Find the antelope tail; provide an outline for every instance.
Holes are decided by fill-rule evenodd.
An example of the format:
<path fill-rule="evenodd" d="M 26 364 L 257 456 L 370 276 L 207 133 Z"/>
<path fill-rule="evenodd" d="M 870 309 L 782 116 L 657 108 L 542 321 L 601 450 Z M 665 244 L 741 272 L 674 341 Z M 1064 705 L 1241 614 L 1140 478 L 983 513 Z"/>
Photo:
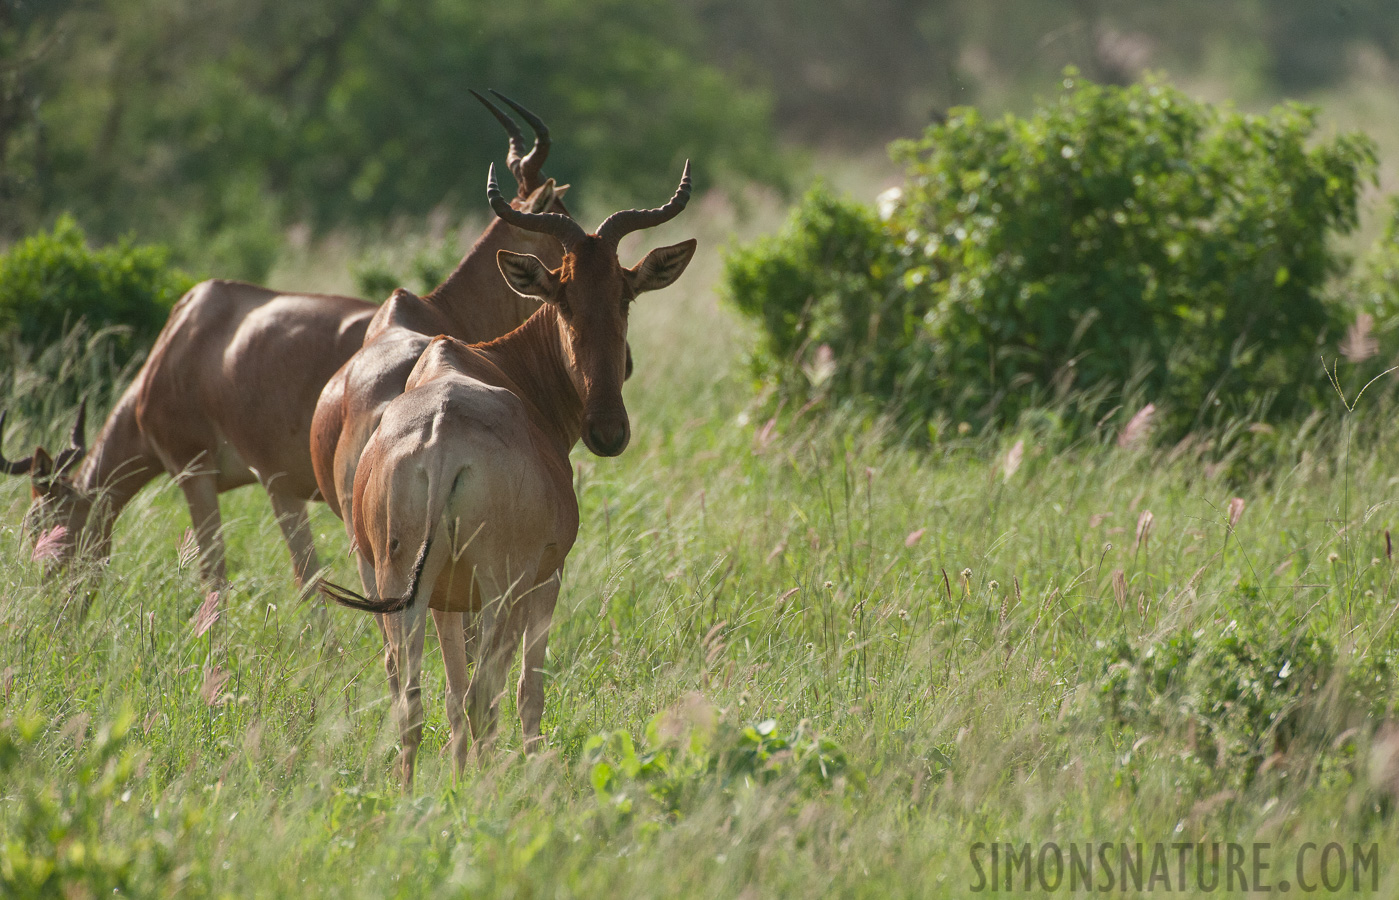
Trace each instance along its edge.
<path fill-rule="evenodd" d="M 431 531 L 420 549 L 408 588 L 401 597 L 372 600 L 346 587 L 323 581 L 319 584 L 318 589 L 326 598 L 344 606 L 357 610 L 379 614 L 399 612 L 411 606 L 417 593 L 421 577 L 430 548 L 432 537 Z"/>

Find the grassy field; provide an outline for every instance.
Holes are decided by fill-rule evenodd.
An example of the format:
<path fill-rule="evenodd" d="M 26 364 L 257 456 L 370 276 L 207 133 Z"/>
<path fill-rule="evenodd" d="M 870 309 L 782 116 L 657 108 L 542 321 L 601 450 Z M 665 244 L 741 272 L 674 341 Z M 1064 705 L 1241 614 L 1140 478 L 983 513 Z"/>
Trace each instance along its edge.
<path fill-rule="evenodd" d="M 415 792 L 403 797 L 389 773 L 396 750 L 376 629 L 367 615 L 300 602 L 266 498 L 248 488 L 223 497 L 234 586 L 216 623 L 201 635 L 193 618 L 205 594 L 180 547 L 189 518 L 171 481 L 154 484 L 122 517 L 109 569 L 43 585 L 18 532 L 29 489 L 21 478 L 0 485 L 0 896 L 107 896 L 333 897 L 464 896 L 565 897 L 964 896 L 993 877 L 987 844 L 1072 845 L 1197 843 L 1266 843 L 1264 883 L 1296 882 L 1302 845 L 1340 842 L 1349 891 L 1356 845 L 1361 846 L 1360 886 L 1399 894 L 1399 829 L 1391 812 L 1399 785 L 1399 740 L 1382 728 L 1395 707 L 1399 639 L 1392 556 L 1394 405 L 1380 392 L 1284 432 L 1238 428 L 1163 449 L 1122 448 L 1106 433 L 1070 446 L 1040 431 L 961 437 L 920 453 L 895 446 L 868 415 L 849 410 L 780 411 L 752 386 L 742 360 L 751 335 L 714 297 L 721 237 L 748 214 L 705 200 L 702 255 L 677 288 L 646 298 L 633 318 L 632 447 L 616 461 L 575 454 L 584 528 L 569 563 L 550 647 L 544 754 L 523 759 L 511 690 L 498 754 L 455 781 L 447 758 L 441 662 L 430 630 L 424 683 L 427 729 Z M 7 449 L 62 433 L 69 411 L 20 372 L 6 382 L 9 404 L 31 412 L 10 426 Z M 320 550 L 340 582 L 355 583 L 342 526 L 321 506 L 314 516 Z M 1315 851 L 1301 855 L 1303 885 L 1337 875 Z M 1167 885 L 1186 896 L 1203 891 L 1193 866 L 1181 885 L 1172 849 Z M 648 238 L 654 245 L 691 234 L 681 221 Z M 93 603 L 83 619 L 69 599 L 88 590 Z M 1053 883 L 1037 871 L 1030 896 Z"/>

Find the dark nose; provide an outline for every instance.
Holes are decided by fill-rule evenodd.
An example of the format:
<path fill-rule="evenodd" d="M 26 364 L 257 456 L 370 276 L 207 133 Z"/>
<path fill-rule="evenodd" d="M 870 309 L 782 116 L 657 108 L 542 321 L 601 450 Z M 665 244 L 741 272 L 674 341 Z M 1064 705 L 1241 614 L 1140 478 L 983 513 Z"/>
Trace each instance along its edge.
<path fill-rule="evenodd" d="M 618 456 L 625 449 L 629 441 L 629 428 L 626 420 L 618 422 L 593 422 L 588 425 L 587 434 L 587 443 L 590 450 L 599 456 L 608 457 Z"/>

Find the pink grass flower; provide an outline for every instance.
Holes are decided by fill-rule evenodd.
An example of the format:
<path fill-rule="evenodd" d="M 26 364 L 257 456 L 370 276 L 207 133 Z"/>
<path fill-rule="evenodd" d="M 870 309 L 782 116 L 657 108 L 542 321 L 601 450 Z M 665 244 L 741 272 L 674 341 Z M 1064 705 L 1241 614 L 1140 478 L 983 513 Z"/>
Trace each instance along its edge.
<path fill-rule="evenodd" d="M 200 694 L 205 703 L 210 706 L 219 705 L 225 684 L 229 679 L 231 673 L 216 665 L 211 667 L 206 667 L 204 671 L 204 679 L 200 690 Z"/>
<path fill-rule="evenodd" d="M 1150 510 L 1144 510 L 1139 517 L 1136 529 L 1136 543 L 1138 548 L 1148 541 L 1154 522 L 1154 516 Z"/>
<path fill-rule="evenodd" d="M 1005 481 L 1009 481 L 1019 469 L 1023 461 L 1025 448 L 1024 440 L 1018 440 L 1007 453 L 1003 463 L 1003 477 Z"/>
<path fill-rule="evenodd" d="M 1240 519 L 1245 508 L 1245 501 L 1239 497 L 1234 497 L 1229 502 L 1227 508 L 1227 512 L 1229 527 L 1232 529 L 1236 527 Z"/>
<path fill-rule="evenodd" d="M 68 530 L 65 526 L 59 525 L 41 533 L 36 542 L 32 554 L 32 560 L 38 561 L 58 559 L 66 542 Z"/>
<path fill-rule="evenodd" d="M 1137 447 L 1144 443 L 1150 434 L 1156 410 L 1154 403 L 1148 403 L 1132 416 L 1120 434 L 1117 442 L 1120 447 L 1128 449 Z"/>
<path fill-rule="evenodd" d="M 194 617 L 195 638 L 201 637 L 213 626 L 220 616 L 219 604 L 220 596 L 218 591 L 209 591 L 205 599 L 198 609 Z"/>

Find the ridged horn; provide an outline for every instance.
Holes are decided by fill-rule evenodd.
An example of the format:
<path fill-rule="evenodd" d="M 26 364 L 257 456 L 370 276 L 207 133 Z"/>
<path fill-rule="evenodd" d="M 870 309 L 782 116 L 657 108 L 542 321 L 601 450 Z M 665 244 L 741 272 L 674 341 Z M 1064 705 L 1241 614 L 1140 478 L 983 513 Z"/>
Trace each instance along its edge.
<path fill-rule="evenodd" d="M 10 461 L 4 458 L 3 452 L 0 452 L 0 473 L 11 475 L 24 475 L 30 472 L 33 462 L 33 456 L 15 461 Z M 0 439 L 3 439 L 4 426 L 8 411 L 0 411 Z"/>
<path fill-rule="evenodd" d="M 557 239 L 567 249 L 586 237 L 586 233 L 572 218 L 556 213 L 531 213 L 514 209 L 502 195 L 496 180 L 493 163 L 488 172 L 488 201 L 498 217 L 510 224 L 525 230 L 551 235 Z"/>
<path fill-rule="evenodd" d="M 517 181 L 520 197 L 528 196 L 541 184 L 540 173 L 548 155 L 551 143 L 548 129 L 541 119 L 524 107 L 495 90 L 490 92 L 521 115 L 534 131 L 536 136 L 533 147 L 526 151 L 525 137 L 516 122 L 506 113 L 485 97 L 473 89 L 468 91 L 486 107 L 501 124 L 507 133 L 510 147 L 507 159 L 507 165 Z"/>
<path fill-rule="evenodd" d="M 86 402 L 85 397 L 80 403 L 76 419 L 69 438 L 69 446 L 60 452 L 55 461 L 55 470 L 59 472 L 65 471 L 71 466 L 81 462 L 87 451 L 85 436 Z"/>
<path fill-rule="evenodd" d="M 491 88 L 490 93 L 509 106 L 522 117 L 535 133 L 535 141 L 529 153 L 518 158 L 519 171 L 528 193 L 539 186 L 542 167 L 548 156 L 551 145 L 549 130 L 543 121 L 529 110 L 510 98 Z M 512 153 L 507 162 L 514 169 L 517 155 L 512 145 Z"/>
<path fill-rule="evenodd" d="M 646 210 L 625 210 L 614 213 L 605 220 L 597 231 L 597 236 L 615 248 L 625 235 L 641 229 L 654 227 L 672 219 L 685 208 L 691 195 L 690 162 L 686 160 L 680 183 L 673 197 L 662 207 Z"/>

